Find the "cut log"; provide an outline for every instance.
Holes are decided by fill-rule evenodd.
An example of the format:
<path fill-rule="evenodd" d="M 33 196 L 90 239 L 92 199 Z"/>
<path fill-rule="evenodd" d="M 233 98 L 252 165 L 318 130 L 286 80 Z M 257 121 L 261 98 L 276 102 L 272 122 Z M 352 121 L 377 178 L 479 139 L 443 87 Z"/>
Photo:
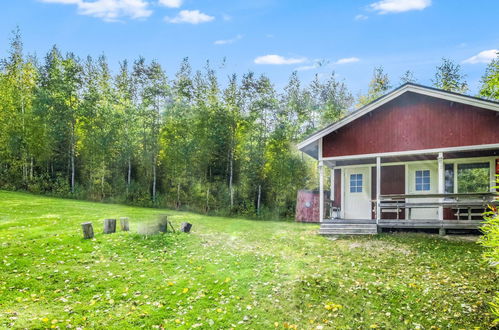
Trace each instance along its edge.
<path fill-rule="evenodd" d="M 120 220 L 121 231 L 129 231 L 129 218 L 127 217 L 121 217 Z"/>
<path fill-rule="evenodd" d="M 115 233 L 116 231 L 116 219 L 105 219 L 104 222 L 104 233 L 107 234 Z"/>
<path fill-rule="evenodd" d="M 192 224 L 191 224 L 187 222 L 184 222 L 181 224 L 180 231 L 185 233 L 189 233 L 192 227 Z"/>
<path fill-rule="evenodd" d="M 159 220 L 158 227 L 159 225 L 159 231 L 163 233 L 167 233 L 168 229 L 168 216 L 166 215 L 162 215 Z"/>
<path fill-rule="evenodd" d="M 84 239 L 91 239 L 94 237 L 94 233 L 92 224 L 91 222 L 81 223 L 83 232 Z"/>

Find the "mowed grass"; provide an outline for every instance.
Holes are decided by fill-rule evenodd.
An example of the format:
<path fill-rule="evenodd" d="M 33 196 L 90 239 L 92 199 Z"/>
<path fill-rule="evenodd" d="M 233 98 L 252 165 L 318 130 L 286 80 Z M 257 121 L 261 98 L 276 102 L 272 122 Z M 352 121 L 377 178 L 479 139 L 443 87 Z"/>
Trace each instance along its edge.
<path fill-rule="evenodd" d="M 27 194 L 0 191 L 0 328 L 160 328 L 267 329 L 277 327 L 318 329 L 335 328 L 491 328 L 493 318 L 487 305 L 497 289 L 498 277 L 481 260 L 482 248 L 474 242 L 457 238 L 450 240 L 434 235 L 412 233 L 379 235 L 374 237 L 345 237 L 334 240 L 316 235 L 317 225 L 211 217 L 189 213 L 41 197 Z M 163 234 L 146 237 L 134 233 L 138 224 L 167 213 L 176 227 L 184 220 L 193 223 L 192 234 Z M 102 234 L 103 218 L 129 216 L 132 231 L 106 235 Z M 93 221 L 96 237 L 92 240 L 83 240 L 80 224 L 86 221 Z"/>

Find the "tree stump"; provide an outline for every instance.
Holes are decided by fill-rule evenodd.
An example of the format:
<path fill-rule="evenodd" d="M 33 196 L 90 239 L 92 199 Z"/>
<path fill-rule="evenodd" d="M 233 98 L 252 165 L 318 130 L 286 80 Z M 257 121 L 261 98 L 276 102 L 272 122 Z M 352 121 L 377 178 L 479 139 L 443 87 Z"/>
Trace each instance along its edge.
<path fill-rule="evenodd" d="M 158 227 L 159 225 L 159 231 L 163 233 L 167 233 L 168 229 L 167 227 L 168 225 L 168 217 L 167 215 L 163 215 L 159 220 Z"/>
<path fill-rule="evenodd" d="M 192 227 L 192 224 L 191 224 L 187 222 L 184 222 L 181 224 L 180 231 L 185 233 L 189 233 Z"/>
<path fill-rule="evenodd" d="M 81 223 L 83 232 L 84 239 L 91 239 L 94 237 L 94 233 L 92 224 L 91 222 Z"/>
<path fill-rule="evenodd" d="M 127 217 L 121 217 L 120 220 L 121 231 L 129 231 L 129 218 Z"/>
<path fill-rule="evenodd" d="M 115 233 L 116 231 L 116 219 L 105 219 L 104 222 L 104 233 L 107 234 Z"/>

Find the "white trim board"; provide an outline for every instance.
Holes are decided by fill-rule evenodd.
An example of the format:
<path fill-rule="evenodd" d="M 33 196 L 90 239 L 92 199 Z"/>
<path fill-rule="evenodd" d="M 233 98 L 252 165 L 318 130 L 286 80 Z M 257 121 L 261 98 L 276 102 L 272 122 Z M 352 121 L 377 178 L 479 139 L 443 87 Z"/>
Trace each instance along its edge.
<path fill-rule="evenodd" d="M 352 155 L 333 157 L 325 157 L 321 159 L 326 160 L 344 160 L 361 159 L 381 157 L 411 156 L 412 155 L 437 154 L 440 152 L 453 152 L 482 150 L 499 149 L 499 143 L 494 144 L 475 145 L 455 147 L 430 149 L 414 150 L 395 152 L 378 153 L 368 154 Z"/>
<path fill-rule="evenodd" d="M 487 100 L 450 92 L 410 83 L 407 83 L 389 93 L 370 103 L 337 122 L 313 134 L 297 145 L 297 149 L 301 150 L 308 145 L 355 120 L 361 117 L 388 102 L 407 92 L 412 92 L 450 101 L 482 108 L 499 112 L 499 103 Z"/>

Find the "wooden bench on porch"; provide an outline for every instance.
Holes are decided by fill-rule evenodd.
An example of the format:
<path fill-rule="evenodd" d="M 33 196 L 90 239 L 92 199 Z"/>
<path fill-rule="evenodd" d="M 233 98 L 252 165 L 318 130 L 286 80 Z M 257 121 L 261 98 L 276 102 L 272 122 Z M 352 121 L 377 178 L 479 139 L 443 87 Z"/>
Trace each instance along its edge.
<path fill-rule="evenodd" d="M 380 219 L 383 219 L 383 213 L 396 213 L 396 220 L 400 219 L 400 214 L 403 210 L 407 210 L 407 220 L 412 219 L 411 214 L 413 209 L 423 208 L 421 209 L 435 208 L 442 212 L 444 208 L 452 209 L 457 220 L 461 220 L 463 215 L 468 220 L 473 220 L 473 217 L 480 217 L 485 212 L 489 205 L 493 204 L 497 204 L 496 194 L 492 192 L 486 193 L 428 194 L 403 194 L 381 195 L 379 201 Z M 427 199 L 418 203 L 417 199 Z M 428 199 L 437 199 L 433 201 L 428 201 Z M 373 201 L 375 204 L 377 201 Z M 376 211 L 376 207 L 373 209 Z"/>

